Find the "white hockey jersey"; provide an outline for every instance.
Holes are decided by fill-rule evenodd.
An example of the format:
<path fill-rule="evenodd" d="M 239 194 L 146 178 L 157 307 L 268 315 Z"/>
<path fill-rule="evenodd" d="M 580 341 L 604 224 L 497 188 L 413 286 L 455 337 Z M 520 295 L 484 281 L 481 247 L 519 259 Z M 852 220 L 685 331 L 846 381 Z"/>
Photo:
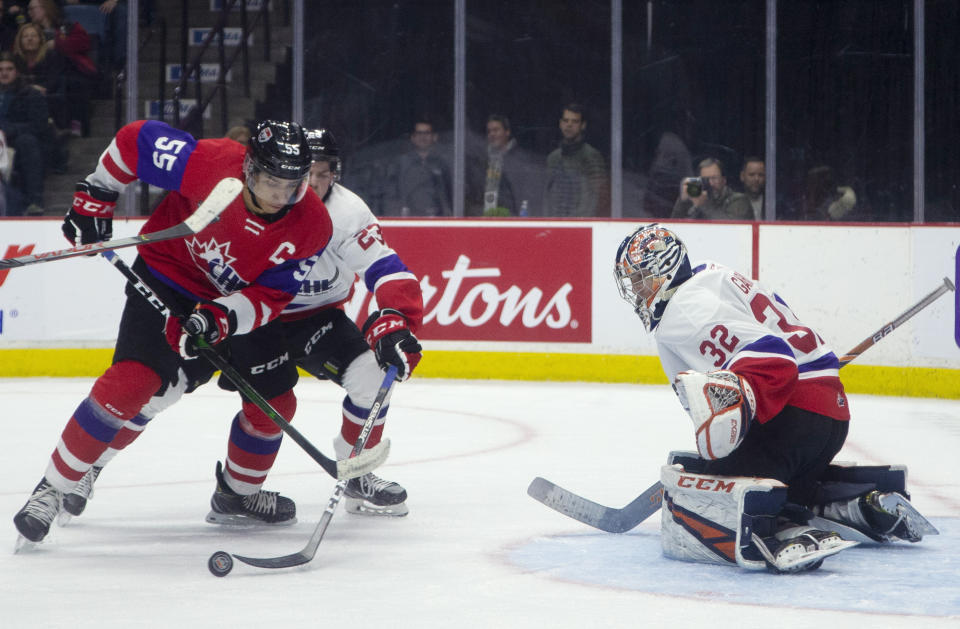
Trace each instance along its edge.
<path fill-rule="evenodd" d="M 756 395 L 757 420 L 764 424 L 779 413 L 787 404 L 840 420 L 849 420 L 849 411 L 843 387 L 838 375 L 839 361 L 830 347 L 811 329 L 803 325 L 779 296 L 731 269 L 714 263 L 706 263 L 695 267 L 693 276 L 681 285 L 670 299 L 654 332 L 663 369 L 671 383 L 679 372 L 689 370 L 704 372 L 726 369 L 746 378 Z"/>
<path fill-rule="evenodd" d="M 359 196 L 340 184 L 334 182 L 324 203 L 332 220 L 333 232 L 329 244 L 301 285 L 299 291 L 280 316 L 286 319 L 296 319 L 311 315 L 319 309 L 337 307 L 349 299 L 357 276 L 375 297 L 380 308 L 393 308 L 404 314 L 411 330 L 415 332 L 422 322 L 423 312 L 422 295 L 417 277 L 406 267 L 393 249 L 386 244 L 381 233 L 380 224 L 367 205 Z"/>

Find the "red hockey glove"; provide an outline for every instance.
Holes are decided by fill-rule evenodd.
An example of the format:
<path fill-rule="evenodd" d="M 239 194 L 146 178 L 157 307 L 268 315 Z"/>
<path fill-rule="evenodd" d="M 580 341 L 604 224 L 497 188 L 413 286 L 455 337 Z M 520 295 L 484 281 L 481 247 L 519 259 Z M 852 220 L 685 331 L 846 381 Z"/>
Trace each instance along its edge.
<path fill-rule="evenodd" d="M 382 366 L 395 365 L 398 369 L 397 380 L 402 381 L 408 378 L 421 359 L 422 347 L 408 327 L 406 318 L 397 310 L 387 308 L 371 313 L 361 329 L 368 344 L 375 353 L 378 363 Z"/>
<path fill-rule="evenodd" d="M 61 228 L 65 236 L 73 245 L 82 244 L 90 244 L 109 240 L 112 236 L 112 219 L 118 196 L 118 192 L 90 184 L 85 181 L 81 181 L 76 186 L 72 207 L 68 210 Z"/>
<path fill-rule="evenodd" d="M 173 315 L 167 318 L 165 329 L 166 340 L 172 349 L 186 359 L 193 359 L 199 355 L 197 350 L 196 339 L 201 338 L 211 345 L 216 345 L 224 340 L 236 326 L 231 324 L 230 310 L 214 301 L 198 303 L 193 312 L 183 321 Z"/>

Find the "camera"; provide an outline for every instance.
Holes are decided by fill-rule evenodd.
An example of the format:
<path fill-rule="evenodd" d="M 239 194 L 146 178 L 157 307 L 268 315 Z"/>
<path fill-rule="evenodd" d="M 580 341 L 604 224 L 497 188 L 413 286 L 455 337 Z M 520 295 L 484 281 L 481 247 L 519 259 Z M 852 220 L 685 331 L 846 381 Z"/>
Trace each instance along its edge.
<path fill-rule="evenodd" d="M 705 191 L 709 191 L 710 189 L 709 178 L 703 177 L 692 177 L 684 179 L 684 182 L 687 195 L 692 198 L 699 197 Z"/>

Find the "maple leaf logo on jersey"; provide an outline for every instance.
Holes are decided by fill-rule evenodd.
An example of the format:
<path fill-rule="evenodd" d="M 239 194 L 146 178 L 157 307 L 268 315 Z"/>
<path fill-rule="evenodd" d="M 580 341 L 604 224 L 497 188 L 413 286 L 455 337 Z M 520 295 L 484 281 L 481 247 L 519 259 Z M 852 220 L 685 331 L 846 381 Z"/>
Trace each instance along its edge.
<path fill-rule="evenodd" d="M 215 238 L 205 242 L 200 242 L 196 237 L 187 242 L 187 248 L 194 262 L 205 274 L 224 296 L 247 286 L 248 282 L 243 279 L 232 266 L 237 259 L 229 254 L 230 242 L 218 243 Z"/>

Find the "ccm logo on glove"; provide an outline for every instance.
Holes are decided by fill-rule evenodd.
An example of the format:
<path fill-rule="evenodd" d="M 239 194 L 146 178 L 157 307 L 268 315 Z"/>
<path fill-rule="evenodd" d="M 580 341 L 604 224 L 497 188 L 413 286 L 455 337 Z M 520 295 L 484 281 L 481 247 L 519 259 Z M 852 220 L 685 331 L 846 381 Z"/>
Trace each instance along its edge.
<path fill-rule="evenodd" d="M 422 357 L 422 347 L 408 327 L 407 320 L 400 311 L 386 308 L 372 313 L 364 324 L 362 330 L 368 344 L 374 352 L 379 364 L 384 367 L 394 365 L 398 369 L 397 380 L 402 381 L 407 379 Z"/>

